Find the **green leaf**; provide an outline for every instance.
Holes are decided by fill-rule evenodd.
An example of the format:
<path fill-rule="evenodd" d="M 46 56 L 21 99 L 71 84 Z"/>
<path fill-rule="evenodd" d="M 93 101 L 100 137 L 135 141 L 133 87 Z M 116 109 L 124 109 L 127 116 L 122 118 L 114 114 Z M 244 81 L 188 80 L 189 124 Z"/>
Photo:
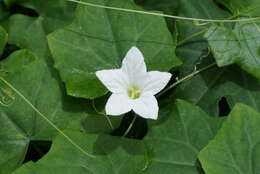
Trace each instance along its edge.
<path fill-rule="evenodd" d="M 213 1 L 214 0 L 199 0 L 195 1 L 191 0 L 159 0 L 161 1 L 155 0 L 146 0 L 144 3 L 144 7 L 148 9 L 153 9 L 162 11 L 166 14 L 180 16 L 195 18 L 216 19 L 223 19 L 225 18 L 230 15 L 225 11 L 219 8 Z M 187 33 L 185 34 L 189 36 L 192 34 L 197 32 L 206 27 L 208 26 L 204 25 L 196 25 L 199 24 L 192 21 L 178 20 L 176 20 L 176 24 L 180 27 L 179 31 L 181 36 L 179 37 L 186 36 L 183 34 Z M 167 18 L 167 21 L 171 31 L 175 26 L 174 22 L 175 20 Z M 175 31 L 173 30 L 173 32 L 177 32 Z"/>
<path fill-rule="evenodd" d="M 258 39 L 260 36 L 260 23 L 252 23 L 254 22 L 246 23 L 240 23 L 242 22 L 236 24 L 233 30 L 226 27 L 213 25 L 208 31 L 205 35 L 205 37 L 208 41 L 213 53 L 216 60 L 219 66 L 224 66 L 236 63 L 242 68 L 246 71 L 258 78 L 260 78 L 260 40 Z"/>
<path fill-rule="evenodd" d="M 76 5 L 75 3 L 71 3 L 66 1 L 67 0 L 55 0 L 54 4 L 52 0 L 4 0 L 5 3 L 8 7 L 15 8 L 11 6 L 17 5 L 22 6 L 34 10 L 42 17 L 44 29 L 46 33 L 49 33 L 59 28 L 61 28 L 71 23 L 72 19 L 73 19 Z"/>
<path fill-rule="evenodd" d="M 14 15 L 10 17 L 9 32 L 9 43 L 14 44 L 19 47 L 28 49 L 35 52 L 38 56 L 43 58 L 49 60 L 49 52 L 43 27 L 43 17 L 38 17 L 36 18 L 18 14 L 19 15 Z M 108 122 L 108 118 L 106 118 L 103 111 L 99 114 L 93 107 L 93 102 L 96 105 L 100 105 L 105 106 L 105 102 L 98 99 L 95 101 L 86 101 L 88 100 L 83 101 L 87 111 L 87 116 L 77 125 L 83 127 L 86 131 L 92 133 L 103 132 L 111 132 L 112 130 Z M 121 121 L 121 117 L 112 117 L 110 119 L 114 127 L 117 128 Z M 98 110 L 102 110 L 104 108 L 99 108 Z"/>
<path fill-rule="evenodd" d="M 36 10 L 44 19 L 43 24 L 44 22 L 44 28 L 47 34 L 48 33 L 49 33 L 56 30 L 56 29 L 61 28 L 71 23 L 73 18 L 74 18 L 74 14 L 76 5 L 75 3 L 71 3 L 64 0 L 55 0 L 55 3 L 53 3 L 53 0 L 30 0 L 26 0 L 26 2 L 25 3 L 32 7 L 36 9 Z"/>
<path fill-rule="evenodd" d="M 0 26 L 0 56 L 1 56 L 3 52 L 8 39 L 8 35 L 4 29 Z"/>
<path fill-rule="evenodd" d="M 118 128 L 121 122 L 122 117 L 115 117 L 107 116 L 104 114 L 92 113 L 94 114 L 88 114 L 88 116 L 83 120 L 82 121 L 82 126 L 87 133 L 109 133 L 113 132 L 116 128 Z M 111 122 L 112 126 L 110 125 L 109 121 Z"/>
<path fill-rule="evenodd" d="M 250 16 L 259 16 L 260 14 L 259 7 L 260 9 L 260 4 L 259 0 L 219 0 L 219 3 L 221 3 L 231 11 L 235 15 L 248 14 Z"/>
<path fill-rule="evenodd" d="M 260 140 L 260 131 L 259 127 L 260 121 L 260 113 L 258 113 L 251 108 L 245 105 L 241 104 L 237 104 L 234 108 L 213 140 L 200 152 L 199 157 L 203 168 L 207 174 L 218 174 L 222 173 L 235 174 L 253 174 L 257 173 L 260 169 L 259 162 L 260 164 L 260 148 L 259 144 Z"/>
<path fill-rule="evenodd" d="M 139 141 L 104 135 L 98 135 L 88 134 L 70 131 L 66 133 L 71 137 L 78 143 L 88 152 L 94 154 L 97 158 L 90 158 L 79 151 L 62 137 L 60 136 L 55 140 L 51 150 L 43 159 L 36 163 L 29 162 L 15 172 L 13 174 L 45 174 L 51 172 L 58 174 L 94 174 L 122 174 L 120 173 L 134 174 L 139 173 L 145 166 L 147 161 L 144 159 L 149 157 L 144 155 L 146 154 L 144 144 Z"/>
<path fill-rule="evenodd" d="M 109 116 L 105 114 L 105 106 L 108 99 L 107 95 L 106 97 L 99 98 L 94 100 L 91 100 L 87 101 L 85 106 L 87 113 L 87 117 L 82 120 L 81 123 L 82 127 L 83 127 L 85 132 L 90 133 L 112 133 L 115 129 L 119 127 L 122 119 L 124 117 L 121 117 Z"/>
<path fill-rule="evenodd" d="M 155 9 L 164 11 L 167 14 L 172 14 L 179 15 L 187 17 L 204 18 L 209 18 L 213 19 L 220 18 L 224 17 L 227 13 L 223 10 L 221 9 L 211 0 L 205 1 L 207 0 L 199 0 L 195 1 L 189 0 L 178 0 L 174 1 L 170 0 L 163 0 L 159 1 L 153 0 L 147 0 L 143 3 L 145 7 L 151 9 Z M 181 21 L 179 22 L 183 22 L 185 21 Z"/>
<path fill-rule="evenodd" d="M 153 158 L 152 158 L 149 166 L 144 173 L 154 174 L 159 173 L 172 173 L 172 172 L 180 174 L 199 174 L 199 167 L 197 161 L 197 156 L 199 152 L 204 146 L 208 144 L 209 140 L 213 138 L 221 123 L 222 119 L 209 117 L 208 115 L 199 108 L 189 103 L 182 100 L 177 100 L 175 106 L 170 102 L 162 109 L 159 116 L 160 120 L 155 122 L 151 125 L 148 134 L 145 138 L 145 140 L 150 149 L 151 149 Z"/>
<path fill-rule="evenodd" d="M 161 11 L 165 14 L 172 15 L 177 15 L 178 9 L 179 7 L 180 9 L 179 2 L 179 1 L 161 0 L 160 1 L 156 0 L 144 0 L 144 3 L 143 1 L 142 5 L 145 9 L 152 10 L 157 10 Z M 168 27 L 171 32 L 174 28 L 174 20 L 169 18 L 166 18 L 166 19 L 168 26 Z"/>
<path fill-rule="evenodd" d="M 228 13 L 223 10 L 216 5 L 213 0 L 200 0 L 196 1 L 190 0 L 180 0 L 179 7 L 180 7 L 179 12 L 178 14 L 182 16 L 192 17 L 199 18 L 219 19 L 222 19 L 226 17 Z"/>
<path fill-rule="evenodd" d="M 42 17 L 34 18 L 36 17 L 31 17 L 19 14 L 15 14 L 17 15 L 12 15 L 9 19 L 9 43 L 15 45 L 20 48 L 25 48 L 36 53 L 39 57 L 45 57 L 48 52 L 48 48 L 47 43 L 45 32 L 43 28 L 43 19 Z"/>
<path fill-rule="evenodd" d="M 76 18 L 71 25 L 55 32 L 48 36 L 48 40 L 52 54 L 54 58 L 56 68 L 60 71 L 61 76 L 66 85 L 67 93 L 72 96 L 87 98 L 95 98 L 103 95 L 108 92 L 95 76 L 95 71 L 103 69 L 120 68 L 122 60 L 128 50 L 133 46 L 139 47 L 144 54 L 147 65 L 149 70 L 154 70 L 167 71 L 181 63 L 174 53 L 175 45 L 167 28 L 163 17 L 156 17 L 148 15 L 135 14 L 91 7 L 79 5 L 76 14 Z M 141 9 L 132 2 L 127 0 L 115 0 L 113 1 L 95 0 L 89 1 L 90 2 L 111 6 L 133 9 Z"/>
<path fill-rule="evenodd" d="M 158 10 L 162 11 L 167 14 L 177 14 L 175 13 L 179 10 L 177 10 L 179 6 L 179 1 L 162 0 L 161 1 L 153 0 L 144 0 L 143 4 L 142 2 L 142 6 L 143 6 L 147 9 Z"/>
<path fill-rule="evenodd" d="M 1 76 L 13 86 L 21 93 L 40 111 L 51 121 L 61 129 L 65 128 L 67 124 L 71 119 L 85 116 L 84 110 L 78 102 L 67 97 L 63 94 L 64 90 L 57 80 L 57 77 L 53 71 L 49 69 L 49 68 L 43 60 L 38 58 L 32 53 L 26 50 L 21 50 L 16 52 L 15 52 L 1 62 Z M 2 81 L 0 83 L 0 135 L 1 142 L 0 147 L 0 164 L 0 174 L 7 174 L 11 172 L 16 168 L 20 166 L 24 159 L 27 149 L 29 141 L 34 140 L 51 140 L 56 134 L 56 130 L 52 127 L 44 120 L 18 95 Z"/>

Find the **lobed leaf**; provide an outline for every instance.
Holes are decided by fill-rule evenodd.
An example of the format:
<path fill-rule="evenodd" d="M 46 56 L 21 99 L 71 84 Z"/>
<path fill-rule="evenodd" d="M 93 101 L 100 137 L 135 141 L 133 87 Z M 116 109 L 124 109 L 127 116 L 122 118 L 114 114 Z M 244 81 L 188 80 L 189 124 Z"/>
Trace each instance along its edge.
<path fill-rule="evenodd" d="M 205 35 L 205 37 L 208 41 L 218 65 L 222 67 L 228 65 L 235 63 L 239 65 L 244 70 L 258 78 L 260 78 L 260 56 L 259 52 L 260 48 L 260 40 L 258 39 L 260 36 L 260 23 L 255 22 L 241 23 L 241 22 L 236 24 L 234 29 L 230 29 L 226 27 L 213 25 L 208 31 Z"/>
<path fill-rule="evenodd" d="M 55 63 L 55 67 L 59 70 L 63 81 L 65 82 L 68 94 L 75 97 L 94 98 L 101 96 L 107 93 L 107 89 L 100 83 L 95 74 L 96 70 L 106 69 L 119 68 L 123 58 L 130 47 L 135 46 L 141 49 L 144 54 L 147 65 L 149 70 L 154 70 L 167 71 L 174 67 L 178 66 L 182 62 L 174 55 L 175 45 L 167 28 L 163 17 L 156 17 L 147 15 L 135 14 L 91 7 L 81 5 L 77 8 L 76 17 L 73 23 L 69 26 L 56 31 L 48 36 L 48 41 Z M 132 2 L 127 0 L 117 0 L 111 1 L 95 0 L 89 1 L 91 2 L 103 5 L 122 7 L 132 9 L 141 9 Z"/>
<path fill-rule="evenodd" d="M 260 131 L 259 127 L 260 121 L 260 114 L 249 107 L 245 105 L 241 104 L 237 104 L 232 111 L 224 123 L 222 127 L 218 132 L 215 138 L 200 152 L 199 157 L 206 174 L 220 174 L 224 173 L 235 174 L 240 174 L 244 173 L 251 174 L 257 173 L 260 169 L 259 163 L 260 161 L 260 148 L 259 144 L 260 140 Z"/>
<path fill-rule="evenodd" d="M 17 47 L 27 49 L 37 54 L 37 56 L 41 57 L 45 57 L 47 55 L 48 49 L 46 37 L 45 32 L 43 28 L 43 18 L 41 17 L 30 17 L 25 15 L 19 14 L 15 14 L 17 15 L 12 15 L 9 19 L 9 35 L 8 42 L 17 46 Z"/>
<path fill-rule="evenodd" d="M 43 25 L 45 32 L 48 33 L 63 27 L 71 23 L 72 19 L 73 19 L 75 10 L 76 4 L 68 2 L 65 0 L 55 0 L 54 4 L 52 0 L 4 0 L 5 5 L 10 8 L 13 8 L 15 5 L 30 9 L 31 10 L 35 12 L 34 16 L 38 16 L 42 17 Z"/>
<path fill-rule="evenodd" d="M 76 101 L 63 95 L 63 89 L 52 70 L 50 70 L 47 64 L 32 53 L 26 50 L 20 50 L 15 52 L 6 59 L 1 62 L 1 78 L 5 79 L 19 91 L 39 110 L 51 121 L 61 129 L 65 128 L 69 120 L 80 117 L 85 115 L 83 108 Z M 51 140 L 56 135 L 56 131 L 44 120 L 22 99 L 1 80 L 0 93 L 1 97 L 0 104 L 0 128 L 1 136 L 0 153 L 1 157 L 0 164 L 0 173 L 6 174 L 9 173 L 22 164 L 27 150 L 29 141 L 34 140 Z"/>
<path fill-rule="evenodd" d="M 166 107 L 163 108 L 160 114 L 160 120 L 155 123 L 150 128 L 148 134 L 145 138 L 145 140 L 151 151 L 153 157 L 148 168 L 144 173 L 151 174 L 159 173 L 166 174 L 173 172 L 177 174 L 199 174 L 199 165 L 197 162 L 197 156 L 199 152 L 214 136 L 220 125 L 221 125 L 222 119 L 216 118 L 211 118 L 204 112 L 199 108 L 185 101 L 181 100 L 177 100 L 175 106 L 169 102 Z"/>

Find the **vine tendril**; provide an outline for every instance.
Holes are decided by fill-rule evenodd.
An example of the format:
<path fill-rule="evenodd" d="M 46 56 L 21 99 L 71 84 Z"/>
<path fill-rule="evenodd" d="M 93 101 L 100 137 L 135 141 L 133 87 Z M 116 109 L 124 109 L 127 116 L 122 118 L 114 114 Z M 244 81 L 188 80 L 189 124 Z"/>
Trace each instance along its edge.
<path fill-rule="evenodd" d="M 76 0 L 66 0 L 66 1 L 80 4 L 97 8 L 109 9 L 113 10 L 122 11 L 126 12 L 143 14 L 150 15 L 159 16 L 163 17 L 176 19 L 181 20 L 193 21 L 206 22 L 224 23 L 241 22 L 256 21 L 260 20 L 260 17 L 256 17 L 239 19 L 206 19 L 198 18 L 186 17 L 170 15 L 160 13 L 143 11 L 142 10 L 138 10 L 123 8 L 108 6 L 96 4 L 88 2 L 84 2 Z"/>

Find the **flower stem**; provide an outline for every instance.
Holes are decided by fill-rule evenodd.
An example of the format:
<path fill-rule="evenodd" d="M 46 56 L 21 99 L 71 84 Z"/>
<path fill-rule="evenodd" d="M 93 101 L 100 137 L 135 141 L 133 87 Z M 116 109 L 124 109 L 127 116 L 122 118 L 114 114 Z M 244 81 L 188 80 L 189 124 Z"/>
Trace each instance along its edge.
<path fill-rule="evenodd" d="M 124 138 L 130 131 L 133 126 L 134 123 L 137 118 L 137 115 L 135 115 L 129 126 L 123 135 Z"/>
<path fill-rule="evenodd" d="M 157 99 L 158 98 L 168 91 L 170 90 L 179 84 L 187 80 L 200 73 L 216 65 L 216 63 L 213 63 L 205 67 L 195 71 L 192 73 L 177 81 L 171 85 L 167 88 L 157 95 Z"/>

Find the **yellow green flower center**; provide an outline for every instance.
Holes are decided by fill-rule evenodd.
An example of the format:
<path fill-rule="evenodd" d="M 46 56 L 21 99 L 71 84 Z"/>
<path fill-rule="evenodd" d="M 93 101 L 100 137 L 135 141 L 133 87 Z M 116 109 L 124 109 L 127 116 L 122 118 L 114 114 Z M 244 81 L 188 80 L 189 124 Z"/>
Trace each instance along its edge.
<path fill-rule="evenodd" d="M 134 87 L 129 87 L 128 90 L 128 94 L 129 98 L 134 99 L 136 99 L 140 97 L 141 93 L 141 92 L 138 88 Z"/>

